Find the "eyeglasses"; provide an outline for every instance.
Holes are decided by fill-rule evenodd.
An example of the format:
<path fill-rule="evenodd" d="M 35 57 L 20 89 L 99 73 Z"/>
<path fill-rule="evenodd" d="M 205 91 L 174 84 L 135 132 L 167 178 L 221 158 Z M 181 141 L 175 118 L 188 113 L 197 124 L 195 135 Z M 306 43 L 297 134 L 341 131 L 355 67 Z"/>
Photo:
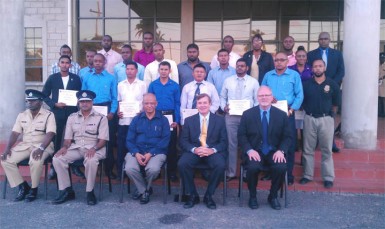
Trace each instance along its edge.
<path fill-rule="evenodd" d="M 288 60 L 286 59 L 276 59 L 273 61 L 278 62 L 283 62 Z"/>

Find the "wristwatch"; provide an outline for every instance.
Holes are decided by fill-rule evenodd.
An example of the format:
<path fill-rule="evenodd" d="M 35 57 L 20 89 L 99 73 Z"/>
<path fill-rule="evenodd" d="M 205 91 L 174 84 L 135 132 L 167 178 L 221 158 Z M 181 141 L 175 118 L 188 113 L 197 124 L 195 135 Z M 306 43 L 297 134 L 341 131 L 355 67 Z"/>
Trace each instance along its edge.
<path fill-rule="evenodd" d="M 42 151 L 46 150 L 45 149 L 44 147 L 40 146 L 37 148 L 40 149 Z"/>
<path fill-rule="evenodd" d="M 96 152 L 98 150 L 96 146 L 93 147 L 93 148 Z"/>

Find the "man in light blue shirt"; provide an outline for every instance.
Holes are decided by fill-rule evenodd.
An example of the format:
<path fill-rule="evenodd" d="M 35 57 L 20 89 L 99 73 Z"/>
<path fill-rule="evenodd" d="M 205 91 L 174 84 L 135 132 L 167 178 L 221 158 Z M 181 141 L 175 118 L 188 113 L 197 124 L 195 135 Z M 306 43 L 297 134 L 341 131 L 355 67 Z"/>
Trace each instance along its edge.
<path fill-rule="evenodd" d="M 301 106 L 304 98 L 302 84 L 300 76 L 296 71 L 287 68 L 288 60 L 287 56 L 284 52 L 280 52 L 276 54 L 274 62 L 275 69 L 270 71 L 266 73 L 263 79 L 262 84 L 271 88 L 275 100 L 286 100 L 288 105 L 289 126 L 291 131 L 292 139 L 297 139 L 296 135 L 295 120 L 294 111 L 298 110 Z M 296 147 L 296 142 L 297 141 L 293 140 L 290 145 L 287 156 L 288 166 L 288 184 L 292 185 L 294 181 L 294 177 L 292 173 L 294 164 L 294 155 Z"/>
<path fill-rule="evenodd" d="M 121 50 L 121 54 L 123 61 L 115 65 L 113 71 L 114 71 L 114 75 L 116 79 L 117 83 L 119 83 L 124 80 L 127 79 L 126 68 L 126 63 L 129 63 L 127 62 L 132 61 L 132 48 L 130 45 L 126 44 L 122 46 Z M 137 62 L 138 68 L 138 72 L 136 76 L 136 78 L 137 78 L 143 81 L 144 76 L 144 72 L 145 68 L 144 66 L 138 63 Z"/>

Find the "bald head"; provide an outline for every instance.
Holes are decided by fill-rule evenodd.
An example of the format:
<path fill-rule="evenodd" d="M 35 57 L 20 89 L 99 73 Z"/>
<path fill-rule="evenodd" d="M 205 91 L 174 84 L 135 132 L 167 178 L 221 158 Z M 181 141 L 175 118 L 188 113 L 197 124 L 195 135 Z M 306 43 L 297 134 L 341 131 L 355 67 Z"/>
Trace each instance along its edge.
<path fill-rule="evenodd" d="M 327 32 L 322 32 L 319 34 L 318 43 L 319 41 L 319 46 L 324 49 L 329 47 L 330 39 L 330 34 Z"/>

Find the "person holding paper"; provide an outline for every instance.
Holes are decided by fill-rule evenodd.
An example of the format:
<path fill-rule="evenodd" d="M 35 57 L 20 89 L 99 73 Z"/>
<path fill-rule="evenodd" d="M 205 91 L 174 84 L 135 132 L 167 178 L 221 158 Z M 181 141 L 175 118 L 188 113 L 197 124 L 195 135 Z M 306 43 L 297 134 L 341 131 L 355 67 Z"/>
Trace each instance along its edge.
<path fill-rule="evenodd" d="M 273 93 L 274 100 L 287 100 L 288 110 L 289 124 L 291 132 L 292 138 L 296 140 L 296 133 L 295 118 L 294 111 L 300 109 L 304 97 L 301 79 L 299 73 L 287 67 L 288 59 L 286 53 L 280 52 L 276 54 L 274 61 L 275 69 L 270 71 L 266 73 L 264 78 L 261 84 L 270 87 Z M 296 148 L 296 144 L 297 142 L 293 140 L 287 153 L 288 165 L 288 183 L 291 185 L 294 181 L 294 177 L 292 173 L 294 165 L 294 155 Z M 265 179 L 269 179 L 269 177 L 265 177 Z"/>
<path fill-rule="evenodd" d="M 55 153 L 61 148 L 62 139 L 65 125 L 70 114 L 78 111 L 77 105 L 72 105 L 70 106 L 63 102 L 59 101 L 59 90 L 68 90 L 77 91 L 81 90 L 81 86 L 82 84 L 79 76 L 74 74 L 70 72 L 71 62 L 70 56 L 64 55 L 59 58 L 58 62 L 59 72 L 54 74 L 50 75 L 45 83 L 42 91 L 46 96 L 43 101 L 49 106 L 55 117 L 56 123 L 56 136 L 54 141 Z M 73 174 L 80 177 L 85 178 L 83 173 L 78 166 L 71 166 Z M 52 165 L 49 174 L 49 179 L 53 179 L 57 176 L 54 169 Z M 74 99 L 76 100 L 76 96 Z"/>
<path fill-rule="evenodd" d="M 179 86 L 176 82 L 169 78 L 169 76 L 171 69 L 171 65 L 166 61 L 164 61 L 159 64 L 159 78 L 151 83 L 148 90 L 149 93 L 152 93 L 156 96 L 158 103 L 156 110 L 160 112 L 164 115 L 172 120 L 170 126 L 172 128 L 168 152 L 167 163 L 168 161 L 168 172 L 170 180 L 176 182 L 178 179 L 176 175 L 177 171 L 177 156 L 178 156 L 176 147 L 177 143 L 177 132 L 178 124 L 180 124 L 180 91 Z"/>
<path fill-rule="evenodd" d="M 248 69 L 247 64 L 245 59 L 241 58 L 236 62 L 236 74 L 226 79 L 223 84 L 220 99 L 222 109 L 225 113 L 225 118 L 228 140 L 229 157 L 227 171 L 227 180 L 229 181 L 236 178 L 237 165 L 238 153 L 238 145 L 237 132 L 241 119 L 241 115 L 231 115 L 230 113 L 231 109 L 237 109 L 228 105 L 231 101 L 240 102 L 244 101 L 249 105 L 243 109 L 245 110 L 254 106 L 258 105 L 258 101 L 256 96 L 258 91 L 259 85 L 258 81 L 249 75 L 247 73 Z M 242 110 L 238 112 L 238 113 L 242 113 Z"/>
<path fill-rule="evenodd" d="M 152 182 L 159 174 L 162 166 L 166 160 L 170 138 L 170 124 L 166 117 L 162 115 L 160 111 L 156 111 L 157 101 L 154 94 L 148 93 L 143 96 L 143 106 L 144 112 L 142 112 L 133 119 L 130 125 L 126 141 L 126 145 L 129 151 L 125 158 L 126 164 L 125 171 L 131 180 L 133 180 L 137 189 L 138 193 L 135 199 L 139 199 L 141 204 L 147 204 L 150 199 L 150 191 Z"/>
<path fill-rule="evenodd" d="M 268 201 L 271 207 L 276 210 L 280 210 L 281 207 L 277 197 L 278 191 L 282 184 L 287 166 L 285 155 L 288 150 L 293 139 L 290 132 L 288 118 L 286 113 L 272 105 L 273 99 L 272 90 L 266 86 L 261 86 L 257 94 L 259 105 L 244 112 L 242 116 L 238 132 L 238 137 L 242 152 L 242 158 L 245 164 L 246 171 L 246 178 L 250 196 L 248 206 L 252 209 L 256 209 L 259 207 L 256 194 L 257 194 L 256 187 L 258 183 L 258 175 L 262 166 L 269 166 L 272 178 L 270 192 L 268 197 Z"/>
<path fill-rule="evenodd" d="M 107 107 L 108 112 L 107 116 L 109 128 L 110 141 L 108 143 L 108 148 L 107 157 L 105 161 L 105 173 L 113 179 L 115 179 L 118 177 L 112 172 L 115 162 L 113 154 L 113 148 L 115 144 L 116 139 L 115 138 L 117 126 L 117 117 L 115 114 L 117 111 L 118 106 L 117 99 L 117 85 L 115 77 L 107 72 L 104 68 L 106 61 L 105 55 L 98 53 L 94 56 L 94 71 L 85 76 L 82 83 L 82 90 L 90 90 L 96 93 L 96 97 L 94 100 L 94 105 Z M 108 35 L 104 37 L 108 39 Z"/>
<path fill-rule="evenodd" d="M 183 207 L 186 208 L 191 208 L 200 201 L 194 182 L 194 167 L 200 163 L 206 163 L 211 169 L 207 189 L 203 201 L 209 209 L 216 209 L 216 204 L 212 198 L 215 191 L 223 176 L 226 166 L 226 160 L 228 155 L 227 146 L 227 136 L 225 122 L 223 117 L 210 112 L 211 102 L 211 97 L 204 93 L 197 96 L 197 108 L 199 113 L 187 118 L 180 137 L 180 145 L 183 151 L 183 153 L 178 163 L 178 168 L 186 191 L 189 196 Z"/>
<path fill-rule="evenodd" d="M 132 120 L 142 109 L 143 95 L 147 93 L 147 88 L 144 82 L 137 78 L 138 66 L 136 62 L 130 61 L 126 61 L 126 68 L 125 73 L 127 78 L 118 84 L 118 92 L 119 110 L 118 114 L 119 120 L 118 131 L 117 164 L 118 177 L 120 178 L 124 159 L 128 151 L 125 145 L 128 129 L 130 124 Z M 137 106 L 137 110 L 133 111 L 131 110 L 126 112 L 121 108 L 126 104 L 130 105 L 133 107 Z M 130 113 L 129 115 L 125 113 Z"/>

